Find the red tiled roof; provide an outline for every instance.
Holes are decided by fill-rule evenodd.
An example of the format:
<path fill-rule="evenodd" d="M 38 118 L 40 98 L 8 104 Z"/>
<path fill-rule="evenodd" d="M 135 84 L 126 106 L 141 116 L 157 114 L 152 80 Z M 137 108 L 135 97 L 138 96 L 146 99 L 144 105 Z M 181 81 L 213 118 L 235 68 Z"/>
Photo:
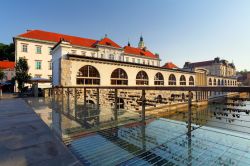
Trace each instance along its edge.
<path fill-rule="evenodd" d="M 0 61 L 0 69 L 9 69 L 7 68 L 11 69 L 14 69 L 15 67 L 15 62 L 5 61 Z"/>
<path fill-rule="evenodd" d="M 156 55 L 151 52 L 147 50 L 144 50 L 142 49 L 129 46 L 125 46 L 124 48 L 124 52 L 128 54 L 131 54 L 144 56 L 152 58 L 158 58 Z"/>
<path fill-rule="evenodd" d="M 168 63 L 164 63 L 166 64 L 161 67 L 169 69 L 175 69 L 173 68 L 177 69 L 178 67 L 174 64 L 171 62 L 166 62 Z"/>
<path fill-rule="evenodd" d="M 106 37 L 104 38 L 97 43 L 97 44 L 102 45 L 110 46 L 118 48 L 122 48 L 121 47 L 110 39 Z"/>
<path fill-rule="evenodd" d="M 56 43 L 60 41 L 62 38 L 66 41 L 70 42 L 73 45 L 75 45 L 87 47 L 95 47 L 95 44 L 99 41 L 97 40 L 96 40 L 84 38 L 73 36 L 72 36 L 61 34 L 50 32 L 39 30 L 32 30 L 17 36 L 20 37 L 35 39 L 47 41 L 56 42 Z"/>

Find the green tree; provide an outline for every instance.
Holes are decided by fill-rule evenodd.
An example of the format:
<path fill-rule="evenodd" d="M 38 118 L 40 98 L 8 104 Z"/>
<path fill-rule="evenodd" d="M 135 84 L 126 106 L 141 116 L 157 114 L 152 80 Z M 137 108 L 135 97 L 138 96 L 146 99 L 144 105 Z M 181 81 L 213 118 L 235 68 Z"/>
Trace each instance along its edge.
<path fill-rule="evenodd" d="M 3 60 L 15 61 L 15 45 L 12 43 L 11 43 L 8 45 L 1 43 L 0 44 L 0 59 Z"/>
<path fill-rule="evenodd" d="M 0 79 L 1 81 L 4 77 L 4 73 L 1 69 L 0 71 Z"/>
<path fill-rule="evenodd" d="M 28 82 L 28 81 L 31 77 L 28 73 L 29 68 L 28 65 L 27 61 L 23 58 L 20 58 L 16 64 L 16 73 L 15 80 L 17 81 L 18 85 L 19 92 L 20 90 L 22 93 L 24 86 L 24 84 Z"/>

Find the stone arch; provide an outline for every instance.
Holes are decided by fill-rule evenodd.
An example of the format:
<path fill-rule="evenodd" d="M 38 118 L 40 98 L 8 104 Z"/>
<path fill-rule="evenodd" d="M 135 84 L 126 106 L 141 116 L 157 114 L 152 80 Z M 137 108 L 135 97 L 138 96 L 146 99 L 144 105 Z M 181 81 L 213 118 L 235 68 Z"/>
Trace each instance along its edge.
<path fill-rule="evenodd" d="M 180 85 L 186 85 L 186 79 L 184 75 L 181 75 L 180 80 Z"/>
<path fill-rule="evenodd" d="M 168 84 L 171 85 L 176 85 L 176 78 L 174 74 L 170 74 Z"/>
<path fill-rule="evenodd" d="M 147 73 L 144 71 L 142 70 L 138 72 L 136 76 L 136 85 L 148 85 L 149 83 L 149 81 Z"/>
<path fill-rule="evenodd" d="M 100 75 L 98 70 L 93 66 L 89 65 L 84 65 L 86 66 L 81 67 L 77 73 L 76 80 L 76 84 L 81 85 L 100 85 Z"/>
<path fill-rule="evenodd" d="M 189 85 L 194 85 L 194 80 L 193 76 L 190 76 L 189 79 Z"/>
<path fill-rule="evenodd" d="M 120 68 L 118 68 L 114 70 L 111 74 L 111 85 L 128 85 L 128 77 L 126 72 L 124 72 L 126 71 Z"/>
<path fill-rule="evenodd" d="M 157 72 L 154 78 L 154 85 L 164 85 L 164 78 L 162 74 L 163 73 L 158 72 L 158 74 Z"/>

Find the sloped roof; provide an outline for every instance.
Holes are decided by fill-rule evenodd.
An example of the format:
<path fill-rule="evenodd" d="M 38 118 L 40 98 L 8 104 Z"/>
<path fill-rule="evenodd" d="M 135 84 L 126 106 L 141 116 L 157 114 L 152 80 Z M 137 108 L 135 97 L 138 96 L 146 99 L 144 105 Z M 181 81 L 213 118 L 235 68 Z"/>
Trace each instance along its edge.
<path fill-rule="evenodd" d="M 104 38 L 97 42 L 99 43 L 96 44 L 103 45 L 110 46 L 118 48 L 121 48 L 119 45 L 110 39 L 106 37 Z"/>
<path fill-rule="evenodd" d="M 88 39 L 89 38 L 84 38 L 73 36 L 66 35 L 57 33 L 44 31 L 40 30 L 33 30 L 29 31 L 20 35 L 17 36 L 20 37 L 35 39 L 40 40 L 49 41 L 57 43 L 58 42 L 62 39 L 69 42 L 73 45 L 75 45 L 87 47 L 93 47 L 94 49 L 96 42 L 97 44 L 98 40 Z"/>
<path fill-rule="evenodd" d="M 191 66 L 189 67 L 199 67 L 212 65 L 214 62 L 214 60 L 209 60 L 211 61 L 208 61 L 198 62 L 188 64 Z"/>
<path fill-rule="evenodd" d="M 178 67 L 174 64 L 171 62 L 166 62 L 168 63 L 164 63 L 166 64 L 162 66 L 163 68 L 172 69 L 178 69 Z"/>
<path fill-rule="evenodd" d="M 15 67 L 15 62 L 7 61 L 0 61 L 0 69 L 14 69 Z"/>
<path fill-rule="evenodd" d="M 124 48 L 124 52 L 128 54 L 132 54 L 136 55 L 145 56 L 150 58 L 154 58 L 158 59 L 158 57 L 154 54 L 151 52 L 147 50 L 142 49 L 129 46 L 125 46 Z"/>
<path fill-rule="evenodd" d="M 81 46 L 86 47 L 95 48 L 97 44 L 99 45 L 110 46 L 116 48 L 122 48 L 119 45 L 107 37 L 104 38 L 100 40 L 97 40 L 79 37 L 67 35 L 51 32 L 49 32 L 41 30 L 29 30 L 31 31 L 27 31 L 27 32 L 17 36 L 18 37 L 20 37 L 34 39 L 46 41 L 49 41 L 57 43 L 61 41 L 62 40 L 66 41 L 73 45 Z M 125 46 L 124 48 L 124 52 L 128 54 L 132 54 L 152 58 L 158 59 L 159 57 L 148 50 L 144 49 L 137 48 L 129 46 Z"/>

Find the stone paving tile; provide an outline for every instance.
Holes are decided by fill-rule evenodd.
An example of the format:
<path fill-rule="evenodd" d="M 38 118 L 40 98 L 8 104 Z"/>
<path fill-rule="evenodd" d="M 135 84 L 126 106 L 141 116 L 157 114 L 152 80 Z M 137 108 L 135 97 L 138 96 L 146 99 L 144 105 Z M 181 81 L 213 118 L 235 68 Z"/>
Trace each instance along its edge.
<path fill-rule="evenodd" d="M 49 128 L 22 99 L 8 99 L 4 100 L 0 100 L 0 166 L 21 166 L 34 165 L 63 166 L 75 166 L 82 165 L 69 151 L 59 139 L 53 135 Z"/>

